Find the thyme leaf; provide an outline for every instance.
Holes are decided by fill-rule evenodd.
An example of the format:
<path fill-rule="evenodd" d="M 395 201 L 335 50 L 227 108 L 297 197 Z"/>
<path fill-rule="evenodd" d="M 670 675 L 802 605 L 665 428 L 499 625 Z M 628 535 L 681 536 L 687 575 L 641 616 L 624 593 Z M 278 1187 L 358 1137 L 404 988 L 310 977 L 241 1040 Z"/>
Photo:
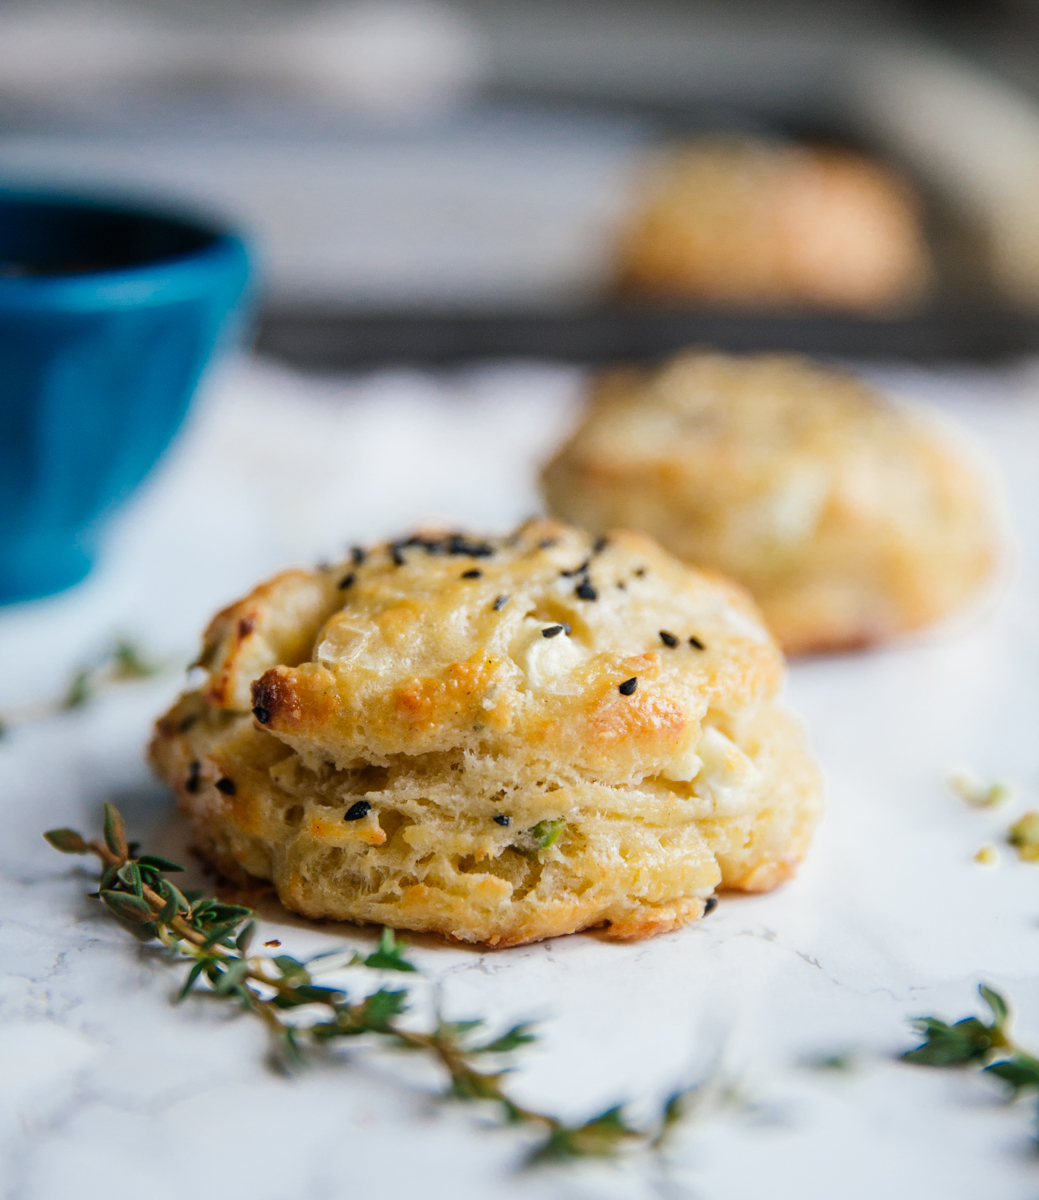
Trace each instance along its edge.
<path fill-rule="evenodd" d="M 561 1159 L 591 1157 L 609 1157 L 615 1154 L 620 1142 L 641 1138 L 640 1131 L 626 1123 L 621 1106 L 615 1106 L 581 1125 L 571 1126 L 561 1125 L 552 1130 L 548 1138 L 531 1155 L 531 1162 L 542 1162 Z"/>
<path fill-rule="evenodd" d="M 1011 1011 L 1005 997 L 982 982 L 977 990 L 990 1010 L 991 1018 L 988 1022 L 974 1015 L 950 1025 L 936 1017 L 919 1018 L 911 1023 L 926 1038 L 921 1045 L 903 1055 L 903 1060 L 913 1064 L 941 1067 L 979 1067 L 983 1073 L 1001 1079 L 1009 1088 L 1009 1099 L 1016 1099 L 1023 1091 L 1039 1092 L 1039 1061 L 1014 1043 L 1009 1034 Z"/>
<path fill-rule="evenodd" d="M 67 828 L 58 828 L 45 833 L 44 836 L 51 846 L 60 852 L 72 854 L 85 854 L 89 852 L 88 844 L 78 832 Z"/>
<path fill-rule="evenodd" d="M 305 1065 L 309 1058 L 339 1039 L 365 1037 L 385 1047 L 424 1054 L 440 1067 L 445 1077 L 445 1094 L 459 1101 L 494 1106 L 505 1123 L 529 1127 L 539 1139 L 528 1157 L 530 1164 L 614 1157 L 626 1149 L 658 1150 L 693 1104 L 700 1087 L 676 1093 L 662 1106 L 659 1116 L 646 1126 L 629 1123 L 623 1104 L 614 1106 L 582 1123 L 570 1124 L 551 1114 L 517 1104 L 505 1088 L 512 1054 L 537 1040 L 529 1023 L 515 1024 L 498 1035 L 480 1035 L 487 1023 L 482 1019 L 448 1021 L 438 1014 L 422 1028 L 402 1021 L 413 997 L 410 988 L 380 986 L 368 992 L 320 983 L 319 973 L 358 967 L 383 972 L 420 974 L 393 930 L 384 928 L 377 949 L 368 954 L 335 952 L 301 960 L 289 955 L 249 954 L 249 947 L 256 925 L 251 908 L 224 903 L 193 890 L 181 891 L 165 876 L 185 868 L 159 855 L 138 853 L 137 843 L 128 843 L 122 816 L 112 804 L 105 804 L 102 838 L 88 840 L 70 828 L 49 830 L 42 836 L 62 854 L 93 854 L 101 864 L 100 886 L 94 895 L 135 938 L 161 943 L 172 960 L 191 964 L 174 1001 L 179 1002 L 196 993 L 236 1005 L 260 1019 L 270 1033 L 277 1062 L 292 1070 Z M 565 820 L 540 822 L 531 832 L 541 848 L 553 845 L 565 827 Z M 1018 1087 L 1032 1086 L 1023 1058 L 1012 1081 Z"/>
<path fill-rule="evenodd" d="M 418 969 L 404 957 L 406 943 L 397 941 L 393 930 L 386 927 L 382 933 L 379 948 L 363 959 L 363 965 L 374 969 L 391 970 L 403 972 L 414 972 Z"/>

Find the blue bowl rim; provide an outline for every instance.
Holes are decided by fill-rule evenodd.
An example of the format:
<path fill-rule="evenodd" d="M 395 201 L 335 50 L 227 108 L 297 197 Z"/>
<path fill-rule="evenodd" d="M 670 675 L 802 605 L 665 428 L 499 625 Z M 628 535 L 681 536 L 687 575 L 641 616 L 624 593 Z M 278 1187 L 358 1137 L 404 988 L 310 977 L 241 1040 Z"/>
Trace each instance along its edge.
<path fill-rule="evenodd" d="M 0 278 L 0 311 L 99 311 L 174 303 L 198 297 L 231 274 L 244 284 L 250 270 L 252 256 L 246 238 L 219 224 L 176 206 L 126 201 L 116 198 L 0 186 L 0 211 L 7 202 L 35 204 L 46 208 L 101 212 L 181 223 L 211 239 L 197 249 L 131 266 L 81 274 Z"/>

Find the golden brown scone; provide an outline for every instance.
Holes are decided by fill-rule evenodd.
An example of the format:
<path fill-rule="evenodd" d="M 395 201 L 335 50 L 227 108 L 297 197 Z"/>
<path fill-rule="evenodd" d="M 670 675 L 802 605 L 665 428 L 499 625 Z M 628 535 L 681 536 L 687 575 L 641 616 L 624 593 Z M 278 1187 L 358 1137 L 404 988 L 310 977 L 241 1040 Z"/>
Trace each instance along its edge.
<path fill-rule="evenodd" d="M 535 520 L 505 539 L 474 540 L 458 534 L 430 535 L 382 546 L 335 570 L 286 573 L 218 615 L 205 638 L 209 686 L 185 695 L 157 725 L 151 760 L 175 789 L 201 849 L 226 875 L 272 879 L 284 904 L 305 915 L 377 923 L 508 946 L 603 924 L 615 938 L 645 937 L 697 919 L 717 886 L 766 891 L 789 876 L 804 853 L 820 814 L 820 782 L 799 726 L 775 701 L 785 672 L 782 657 L 743 591 L 720 577 L 685 567 L 642 534 L 618 532 L 598 542 L 558 522 Z"/>
<path fill-rule="evenodd" d="M 543 471 L 543 488 L 552 511 L 595 532 L 618 524 L 647 531 L 680 558 L 726 572 L 749 588 L 787 655 L 863 647 L 924 626 L 962 606 L 990 576 L 997 555 L 996 524 L 983 480 L 969 461 L 923 418 L 896 408 L 863 382 L 789 355 L 733 356 L 691 350 L 656 370 L 618 369 L 600 376 L 578 429 Z"/>
<path fill-rule="evenodd" d="M 800 146 L 747 139 L 704 138 L 664 154 L 650 173 L 618 241 L 617 278 L 622 290 L 668 298 L 684 298 L 725 305 L 808 306 L 857 310 L 880 310 L 913 302 L 924 293 L 932 273 L 915 199 L 905 183 L 880 163 L 847 150 Z"/>

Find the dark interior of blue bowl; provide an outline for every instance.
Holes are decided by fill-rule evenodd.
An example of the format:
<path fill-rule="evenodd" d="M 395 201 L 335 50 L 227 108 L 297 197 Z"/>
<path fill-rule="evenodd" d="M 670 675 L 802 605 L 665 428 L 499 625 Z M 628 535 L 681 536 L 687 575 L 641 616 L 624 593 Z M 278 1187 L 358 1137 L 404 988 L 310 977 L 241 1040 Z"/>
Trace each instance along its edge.
<path fill-rule="evenodd" d="M 217 235 L 201 227 L 174 218 L 66 202 L 0 197 L 0 278 L 76 275 L 127 269 L 174 259 L 201 249 L 214 241 Z"/>

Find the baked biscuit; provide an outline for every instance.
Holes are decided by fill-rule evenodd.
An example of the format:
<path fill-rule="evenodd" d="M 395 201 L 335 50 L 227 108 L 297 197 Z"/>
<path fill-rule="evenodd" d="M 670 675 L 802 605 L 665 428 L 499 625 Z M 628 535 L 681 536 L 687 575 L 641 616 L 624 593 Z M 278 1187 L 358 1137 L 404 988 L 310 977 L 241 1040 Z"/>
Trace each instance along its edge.
<path fill-rule="evenodd" d="M 806 306 L 855 310 L 880 310 L 915 302 L 925 291 L 932 273 L 915 199 L 904 182 L 879 163 L 854 152 L 748 139 L 705 138 L 664 154 L 647 176 L 617 243 L 617 272 L 620 289 L 660 297 L 693 299 L 721 305 Z"/>
<path fill-rule="evenodd" d="M 595 532 L 618 525 L 645 530 L 683 560 L 719 569 L 749 587 L 773 632 L 789 655 L 863 647 L 927 625 L 962 606 L 990 576 L 996 557 L 996 525 L 984 482 L 968 459 L 925 419 L 893 406 L 865 383 L 790 355 L 733 356 L 695 351 L 681 354 L 657 370 L 619 369 L 600 375 L 578 429 L 543 471 L 544 491 L 552 511 Z"/>
<path fill-rule="evenodd" d="M 599 925 L 616 938 L 639 938 L 698 919 L 716 887 L 768 890 L 792 874 L 820 816 L 820 782 L 799 725 L 775 701 L 785 673 L 781 655 L 745 593 L 726 579 L 685 567 L 641 533 L 618 532 L 597 541 L 556 521 L 533 521 L 503 540 L 430 533 L 379 547 L 332 570 L 287 572 L 216 617 L 203 643 L 208 685 L 184 696 L 157 725 L 151 760 L 175 790 L 202 852 L 227 876 L 271 879 L 286 906 L 309 917 L 372 922 L 494 945 L 513 945 Z"/>

